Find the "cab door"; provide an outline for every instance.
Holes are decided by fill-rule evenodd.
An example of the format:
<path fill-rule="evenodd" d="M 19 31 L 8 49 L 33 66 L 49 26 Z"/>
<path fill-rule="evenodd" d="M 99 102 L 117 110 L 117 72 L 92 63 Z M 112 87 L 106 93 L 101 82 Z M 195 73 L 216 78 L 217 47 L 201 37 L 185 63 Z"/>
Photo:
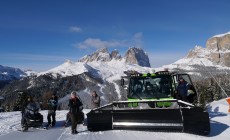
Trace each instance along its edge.
<path fill-rule="evenodd" d="M 174 74 L 173 76 L 173 80 L 175 92 L 175 98 L 179 99 L 177 98 L 179 98 L 176 91 L 177 87 L 179 83 L 179 78 L 181 77 L 188 83 L 188 87 L 187 91 L 188 89 L 187 100 L 188 102 L 194 104 L 197 102 L 197 92 L 195 88 L 189 75 L 187 74 Z"/>

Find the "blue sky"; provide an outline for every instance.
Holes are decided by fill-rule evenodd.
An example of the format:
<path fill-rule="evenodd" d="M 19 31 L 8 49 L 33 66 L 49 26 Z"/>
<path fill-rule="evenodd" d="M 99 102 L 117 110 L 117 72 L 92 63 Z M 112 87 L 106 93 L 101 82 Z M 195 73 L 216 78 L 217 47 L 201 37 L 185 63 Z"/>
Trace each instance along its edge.
<path fill-rule="evenodd" d="M 44 71 L 63 63 L 67 59 L 76 61 L 83 56 L 92 52 L 101 47 L 108 47 L 109 50 L 118 49 L 122 55 L 131 46 L 141 47 L 148 53 L 151 61 L 152 67 L 158 67 L 165 64 L 169 64 L 183 57 L 196 45 L 200 45 L 204 48 L 207 39 L 217 34 L 225 33 L 230 31 L 230 0 L 0 0 L 0 65 L 17 67 L 23 69 L 32 69 L 38 71 Z"/>

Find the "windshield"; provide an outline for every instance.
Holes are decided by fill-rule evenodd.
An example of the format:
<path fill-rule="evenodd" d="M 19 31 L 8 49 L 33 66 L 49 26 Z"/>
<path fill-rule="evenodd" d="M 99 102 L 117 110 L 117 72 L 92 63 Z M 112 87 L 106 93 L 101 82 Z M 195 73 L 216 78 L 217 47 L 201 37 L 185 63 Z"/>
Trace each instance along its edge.
<path fill-rule="evenodd" d="M 136 98 L 140 99 L 149 98 L 164 98 L 171 97 L 172 93 L 171 95 L 172 90 L 171 85 L 171 81 L 170 77 L 164 76 L 165 77 L 160 76 L 156 76 L 154 77 L 135 77 L 131 79 L 130 78 L 130 82 L 129 93 L 128 98 Z"/>

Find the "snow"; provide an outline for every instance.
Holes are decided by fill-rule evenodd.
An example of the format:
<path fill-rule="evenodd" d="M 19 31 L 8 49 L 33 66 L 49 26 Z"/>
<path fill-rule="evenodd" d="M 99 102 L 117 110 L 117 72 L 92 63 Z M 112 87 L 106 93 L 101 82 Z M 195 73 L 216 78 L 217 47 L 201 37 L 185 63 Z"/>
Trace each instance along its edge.
<path fill-rule="evenodd" d="M 56 77 L 59 75 L 61 75 L 63 77 L 71 76 L 80 74 L 88 71 L 86 67 L 87 67 L 87 64 L 79 62 L 73 62 L 69 60 L 66 61 L 66 62 L 61 65 L 58 66 L 54 68 L 44 72 L 38 73 L 37 76 L 48 74 L 52 74 L 55 78 Z"/>
<path fill-rule="evenodd" d="M 86 63 L 80 62 L 73 62 L 69 60 L 62 64 L 54 68 L 44 72 L 38 73 L 37 76 L 48 74 L 52 74 L 55 78 L 56 77 L 59 75 L 61 75 L 63 77 L 77 75 L 81 74 L 85 72 L 89 72 L 97 77 L 98 76 L 104 80 L 106 80 L 110 82 L 112 82 L 121 78 L 122 74 L 123 75 L 125 74 L 123 72 L 127 70 L 137 70 L 135 71 L 146 73 L 151 71 L 154 69 L 147 67 L 142 67 L 138 65 L 133 65 L 127 64 L 126 65 L 125 60 L 119 61 L 114 59 L 108 62 L 95 61 Z"/>
<path fill-rule="evenodd" d="M 195 140 L 193 139 L 202 140 L 213 140 L 217 139 L 224 140 L 230 140 L 230 128 L 229 130 L 230 122 L 230 115 L 228 112 L 229 106 L 224 98 L 223 100 L 215 101 L 208 105 L 208 111 L 210 116 L 211 128 L 211 133 L 207 136 L 203 136 L 191 134 L 174 132 L 157 132 L 149 131 L 127 130 L 114 130 L 106 131 L 92 132 L 88 131 L 86 126 L 78 125 L 77 130 L 80 132 L 76 135 L 70 135 L 70 127 L 62 127 L 63 122 L 64 124 L 65 116 L 68 110 L 57 111 L 56 116 L 57 123 L 57 127 L 46 130 L 42 130 L 30 128 L 28 132 L 20 132 L 16 130 L 20 128 L 21 112 L 10 112 L 0 113 L 0 140 L 8 140 L 6 139 L 14 140 L 32 140 L 30 139 L 37 140 L 70 140 L 74 139 L 79 140 L 108 140 L 139 139 L 150 140 L 154 139 L 163 140 L 167 139 L 168 140 Z M 41 111 L 44 117 L 44 121 L 47 122 L 46 117 L 48 111 Z M 84 110 L 85 114 L 91 110 Z"/>
<path fill-rule="evenodd" d="M 230 32 L 227 32 L 227 33 L 216 35 L 212 37 L 222 37 L 226 35 L 229 35 L 230 33 Z"/>
<path fill-rule="evenodd" d="M 210 57 L 211 53 L 216 53 L 216 51 L 214 50 L 210 50 L 206 48 L 202 48 L 201 46 L 195 46 L 194 49 L 193 49 L 189 51 L 196 55 L 192 56 L 189 57 L 187 56 L 183 58 L 182 58 L 171 64 L 165 65 L 161 66 L 163 67 L 155 68 L 156 71 L 161 71 L 167 68 L 168 69 L 170 70 L 178 68 L 181 69 L 185 70 L 190 71 L 194 70 L 194 67 L 192 66 L 197 65 L 203 66 L 216 67 L 218 69 L 229 69 L 229 67 L 221 65 L 219 65 L 211 61 L 210 62 Z M 225 50 L 227 51 L 218 51 L 218 53 L 223 53 L 221 54 L 228 53 L 229 53 L 229 50 Z"/>

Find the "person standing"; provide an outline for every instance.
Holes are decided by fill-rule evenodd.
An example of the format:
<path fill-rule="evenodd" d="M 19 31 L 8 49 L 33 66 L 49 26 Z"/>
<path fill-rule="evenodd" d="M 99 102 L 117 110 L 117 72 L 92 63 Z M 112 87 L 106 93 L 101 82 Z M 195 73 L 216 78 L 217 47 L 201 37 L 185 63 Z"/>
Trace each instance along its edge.
<path fill-rule="evenodd" d="M 51 126 L 54 127 L 56 123 L 56 113 L 58 102 L 58 96 L 57 98 L 56 94 L 53 93 L 51 98 L 49 99 L 47 105 L 48 103 L 48 113 L 47 117 L 48 123 L 46 126 L 47 127 Z M 52 117 L 52 122 L 51 120 Z"/>
<path fill-rule="evenodd" d="M 187 101 L 187 97 L 188 93 L 189 83 L 186 81 L 185 81 L 183 77 L 180 77 L 179 79 L 179 83 L 177 87 L 177 92 L 179 96 L 181 99 L 181 100 L 186 101 Z"/>
<path fill-rule="evenodd" d="M 71 132 L 72 134 L 76 134 L 78 133 L 77 130 L 77 120 L 80 112 L 80 108 L 83 104 L 81 102 L 77 97 L 77 92 L 75 91 L 74 90 L 71 94 L 71 99 L 69 101 L 69 112 L 71 120 Z"/>
<path fill-rule="evenodd" d="M 100 107 L 100 98 L 96 92 L 97 91 L 93 91 L 91 101 L 91 109 L 92 109 Z"/>

